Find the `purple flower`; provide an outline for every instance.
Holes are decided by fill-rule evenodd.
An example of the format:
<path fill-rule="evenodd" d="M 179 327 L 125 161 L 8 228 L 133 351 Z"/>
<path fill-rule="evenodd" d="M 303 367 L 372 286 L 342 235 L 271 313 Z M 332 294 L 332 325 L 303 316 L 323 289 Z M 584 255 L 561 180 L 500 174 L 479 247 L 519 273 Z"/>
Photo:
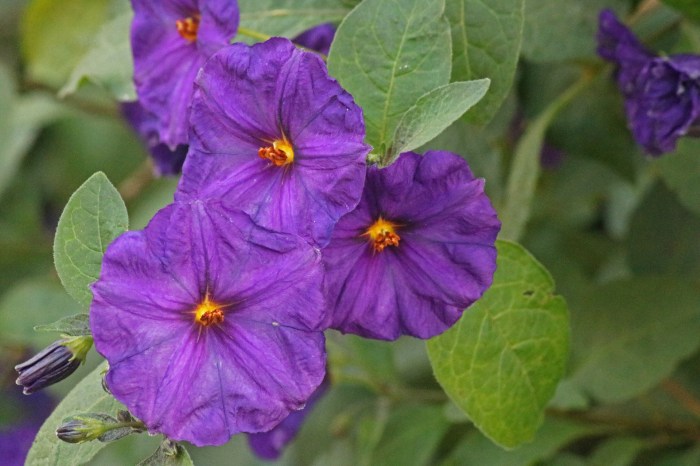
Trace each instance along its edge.
<path fill-rule="evenodd" d="M 316 51 L 324 55 L 328 55 L 330 47 L 335 35 L 336 29 L 332 23 L 324 23 L 306 30 L 292 40 L 293 42 L 308 49 Z"/>
<path fill-rule="evenodd" d="M 188 146 L 183 144 L 177 146 L 175 150 L 171 150 L 166 144 L 159 142 L 157 126 L 157 118 L 152 114 L 148 113 L 138 101 L 122 104 L 121 109 L 124 116 L 137 133 L 149 152 L 153 160 L 156 174 L 162 176 L 173 175 L 180 174 L 188 148 Z"/>
<path fill-rule="evenodd" d="M 495 212 L 483 190 L 484 180 L 474 178 L 465 160 L 451 152 L 431 151 L 422 156 L 413 152 L 403 153 L 394 164 L 384 169 L 369 168 L 363 197 L 356 209 L 341 219 L 335 228 L 331 242 L 322 254 L 326 265 L 327 298 L 332 314 L 330 318 L 333 328 L 371 338 L 393 340 L 404 334 L 426 339 L 441 333 L 457 321 L 463 310 L 477 300 L 491 284 L 496 265 L 495 241 L 500 225 Z"/>
<path fill-rule="evenodd" d="M 258 228 L 243 212 L 229 211 L 213 201 L 173 204 L 158 213 L 144 231 L 127 232 L 110 245 L 105 254 L 100 278 L 93 286 L 94 298 L 89 315 L 96 348 L 111 364 L 106 379 L 110 392 L 152 431 L 162 433 L 172 440 L 185 440 L 199 446 L 223 444 L 235 433 L 268 431 L 291 412 L 302 408 L 325 375 L 324 337 L 320 329 L 326 311 L 320 286 L 322 274 L 319 252 L 299 237 Z"/>
<path fill-rule="evenodd" d="M 10 424 L 0 425 L 0 458 L 2 466 L 20 466 L 24 465 L 27 454 L 36 435 L 42 424 L 51 412 L 54 405 L 53 400 L 44 393 L 36 393 L 29 396 L 23 396 L 19 388 L 0 391 L 3 401 L 18 408 L 21 413 L 22 418 Z"/>
<path fill-rule="evenodd" d="M 237 2 L 233 0 L 186 0 L 170 1 L 132 0 L 134 15 L 131 31 L 131 40 L 134 63 L 134 80 L 139 99 L 146 110 L 156 116 L 159 140 L 174 151 L 179 144 L 187 144 L 188 136 L 189 106 L 191 102 L 194 78 L 205 61 L 218 50 L 227 45 L 236 33 L 239 17 Z"/>
<path fill-rule="evenodd" d="M 700 56 L 688 55 L 675 55 L 668 57 L 659 57 L 648 51 L 616 17 L 611 10 L 603 10 L 600 15 L 600 25 L 598 35 L 598 52 L 603 58 L 616 64 L 617 68 L 616 76 L 619 87 L 625 99 L 625 107 L 628 123 L 636 141 L 650 154 L 657 155 L 675 150 L 677 139 L 694 131 L 697 127 L 700 117 Z"/>
<path fill-rule="evenodd" d="M 298 50 L 288 39 L 275 38 L 252 47 L 239 43 L 220 51 L 209 60 L 198 77 L 192 109 L 192 137 L 190 150 L 176 199 L 220 199 L 227 205 L 244 210 L 261 226 L 279 231 L 295 233 L 321 246 L 327 243 L 334 225 L 341 216 L 354 208 L 360 197 L 365 175 L 365 158 L 370 148 L 363 143 L 365 131 L 361 110 L 335 80 L 328 76 L 324 62 L 315 54 Z"/>
<path fill-rule="evenodd" d="M 284 449 L 296 436 L 300 430 L 304 421 L 319 400 L 323 397 L 330 387 L 330 383 L 327 376 L 323 382 L 312 395 L 303 409 L 293 412 L 279 424 L 270 431 L 253 434 L 248 434 L 249 446 L 258 457 L 268 460 L 274 460 L 280 457 Z"/>

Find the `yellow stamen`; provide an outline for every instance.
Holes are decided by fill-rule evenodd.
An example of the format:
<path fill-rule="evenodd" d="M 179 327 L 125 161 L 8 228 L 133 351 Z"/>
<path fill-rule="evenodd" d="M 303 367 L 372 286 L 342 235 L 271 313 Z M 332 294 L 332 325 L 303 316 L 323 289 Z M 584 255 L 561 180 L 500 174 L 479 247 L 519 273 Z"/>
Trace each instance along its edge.
<path fill-rule="evenodd" d="M 223 306 L 210 300 L 208 294 L 194 311 L 195 317 L 195 322 L 205 327 L 207 327 L 213 324 L 221 324 L 224 320 L 224 315 Z"/>
<path fill-rule="evenodd" d="M 394 223 L 384 219 L 380 216 L 366 231 L 362 236 L 368 236 L 371 244 L 375 252 L 382 252 L 386 247 L 391 246 L 399 247 L 400 237 L 396 232 L 398 225 Z"/>
<path fill-rule="evenodd" d="M 176 26 L 177 30 L 182 37 L 189 42 L 194 42 L 197 38 L 198 30 L 201 17 L 199 14 L 194 14 L 193 16 L 182 19 L 176 20 Z"/>
<path fill-rule="evenodd" d="M 278 139 L 273 142 L 271 146 L 263 147 L 259 148 L 258 154 L 260 158 L 269 160 L 276 166 L 284 166 L 292 163 L 294 159 L 294 151 L 291 144 L 284 138 L 282 139 Z"/>

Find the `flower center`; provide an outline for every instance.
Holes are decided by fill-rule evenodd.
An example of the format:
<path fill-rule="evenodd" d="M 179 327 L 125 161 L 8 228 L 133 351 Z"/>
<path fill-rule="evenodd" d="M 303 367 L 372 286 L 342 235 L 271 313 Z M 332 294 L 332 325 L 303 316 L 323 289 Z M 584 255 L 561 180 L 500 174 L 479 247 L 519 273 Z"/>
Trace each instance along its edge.
<path fill-rule="evenodd" d="M 178 33 L 186 40 L 189 42 L 196 42 L 198 30 L 201 17 L 198 13 L 191 16 L 183 19 L 176 20 L 176 25 Z"/>
<path fill-rule="evenodd" d="M 195 322 L 205 327 L 207 327 L 213 324 L 221 324 L 224 320 L 224 313 L 221 305 L 210 300 L 207 295 L 202 302 L 197 307 L 194 312 L 195 316 Z"/>
<path fill-rule="evenodd" d="M 271 146 L 263 147 L 259 148 L 258 153 L 260 158 L 269 160 L 276 166 L 284 166 L 292 163 L 294 159 L 294 151 L 291 144 L 284 138 L 282 139 L 278 139 L 273 142 Z"/>
<path fill-rule="evenodd" d="M 398 227 L 398 225 L 384 219 L 380 216 L 375 223 L 370 226 L 362 236 L 368 236 L 371 244 L 375 252 L 382 252 L 386 247 L 391 246 L 399 247 L 400 237 L 395 231 Z"/>

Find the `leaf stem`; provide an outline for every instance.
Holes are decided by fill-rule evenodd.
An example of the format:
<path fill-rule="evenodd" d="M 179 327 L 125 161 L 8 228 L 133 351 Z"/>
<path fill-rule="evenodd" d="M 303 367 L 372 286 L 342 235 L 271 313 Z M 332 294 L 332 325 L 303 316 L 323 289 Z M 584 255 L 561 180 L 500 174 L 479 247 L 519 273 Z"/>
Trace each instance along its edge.
<path fill-rule="evenodd" d="M 584 68 L 580 78 L 555 99 L 529 126 L 518 143 L 516 147 L 506 188 L 505 203 L 500 212 L 503 225 L 499 238 L 517 242 L 522 235 L 529 217 L 538 179 L 540 174 L 540 153 L 547 130 L 556 115 L 563 109 L 582 91 L 588 86 L 597 72 Z"/>
<path fill-rule="evenodd" d="M 700 418 L 700 400 L 697 398 L 680 383 L 672 379 L 664 380 L 661 385 L 662 389 L 694 416 Z"/>

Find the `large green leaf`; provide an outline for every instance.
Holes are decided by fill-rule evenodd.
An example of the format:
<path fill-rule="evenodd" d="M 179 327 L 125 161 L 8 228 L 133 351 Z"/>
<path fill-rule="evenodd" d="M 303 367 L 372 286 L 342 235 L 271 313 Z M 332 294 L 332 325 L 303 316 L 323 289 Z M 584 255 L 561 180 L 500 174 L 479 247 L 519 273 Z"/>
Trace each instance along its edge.
<path fill-rule="evenodd" d="M 349 10 L 342 0 L 237 0 L 241 12 L 240 25 L 244 32 L 248 30 L 270 36 L 294 37 L 304 30 L 321 23 L 330 22 L 340 22 Z M 240 40 L 244 34 L 240 34 L 236 40 Z"/>
<path fill-rule="evenodd" d="M 133 13 L 129 11 L 118 16 L 107 23 L 101 28 L 94 39 L 94 44 L 80 60 L 71 73 L 68 81 L 58 93 L 62 97 L 74 93 L 84 81 L 89 81 L 105 89 L 115 98 L 122 101 L 135 100 L 136 96 L 133 81 L 133 66 L 129 34 Z"/>
<path fill-rule="evenodd" d="M 460 82 L 454 82 L 438 88 L 419 98 L 415 105 L 406 112 L 399 122 L 394 135 L 392 145 L 383 161 L 383 165 L 389 165 L 403 152 L 413 150 L 430 141 L 437 136 L 474 105 L 483 98 L 490 85 L 488 78 L 474 81 Z"/>
<path fill-rule="evenodd" d="M 354 97 L 363 110 L 367 131 L 367 141 L 375 147 L 375 152 L 384 153 L 391 145 L 395 128 L 405 112 L 411 108 L 421 96 L 449 82 L 451 69 L 451 54 L 449 25 L 443 16 L 445 0 L 365 0 L 347 16 L 337 31 L 328 60 L 329 71 Z"/>
<path fill-rule="evenodd" d="M 543 418 L 543 409 L 554 393 L 557 383 L 563 375 L 568 354 L 569 332 L 566 302 L 554 293 L 554 283 L 549 273 L 522 246 L 499 240 L 497 268 L 493 284 L 480 300 L 467 310 L 454 327 L 428 342 L 428 351 L 436 377 L 447 393 L 485 435 L 504 447 L 514 447 L 532 439 Z"/>
<path fill-rule="evenodd" d="M 82 412 L 103 413 L 116 416 L 117 411 L 125 408 L 102 388 L 102 374 L 107 366 L 105 362 L 88 375 L 65 397 L 41 427 L 28 454 L 26 461 L 26 466 L 61 465 L 77 465 L 86 463 L 101 449 L 107 445 L 105 442 L 94 441 L 77 444 L 69 444 L 58 439 L 55 433 L 56 429 L 66 417 Z"/>
<path fill-rule="evenodd" d="M 91 46 L 95 35 L 103 23 L 108 18 L 111 0 L 33 0 L 27 9 L 22 23 L 22 51 L 26 61 L 28 74 L 31 79 L 42 82 L 57 88 L 63 85 L 81 58 Z"/>
<path fill-rule="evenodd" d="M 70 295 L 87 308 L 92 299 L 92 294 L 88 286 L 98 278 L 104 252 L 113 239 L 126 230 L 128 226 L 128 216 L 126 208 L 118 192 L 103 173 L 99 172 L 91 177 L 72 195 L 59 220 L 54 243 L 54 256 L 56 268 L 62 283 Z"/>
<path fill-rule="evenodd" d="M 676 278 L 644 277 L 615 282 L 588 290 L 572 304 L 572 327 L 574 332 L 571 382 L 582 391 L 602 402 L 622 402 L 647 391 L 673 372 L 678 363 L 692 354 L 700 347 L 700 286 L 696 283 Z"/>
<path fill-rule="evenodd" d="M 476 123 L 484 123 L 491 119 L 507 95 L 511 87 L 519 55 L 522 36 L 524 0 L 446 0 L 446 16 L 451 25 L 453 49 L 452 81 L 465 81 L 483 78 L 490 78 L 491 86 L 487 95 L 467 116 L 468 121 Z"/>

